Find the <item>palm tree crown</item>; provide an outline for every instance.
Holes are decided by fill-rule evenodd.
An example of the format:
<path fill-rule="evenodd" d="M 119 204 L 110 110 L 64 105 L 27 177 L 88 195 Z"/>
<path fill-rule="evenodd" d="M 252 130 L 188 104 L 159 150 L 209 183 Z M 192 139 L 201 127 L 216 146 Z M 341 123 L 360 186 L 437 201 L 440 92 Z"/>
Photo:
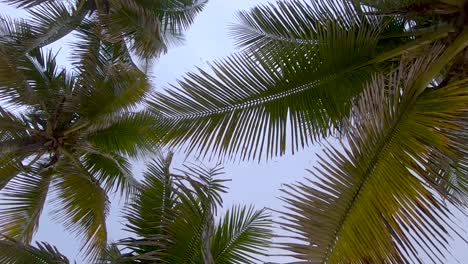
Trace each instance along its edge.
<path fill-rule="evenodd" d="M 153 149 L 158 140 L 154 117 L 145 111 L 137 111 L 136 107 L 143 99 L 150 86 L 145 76 L 122 59 L 117 59 L 112 47 L 100 50 L 87 49 L 77 50 L 74 59 L 76 68 L 73 72 L 58 68 L 52 52 L 45 53 L 39 49 L 31 50 L 27 55 L 11 45 L 10 35 L 3 35 L 0 50 L 0 98 L 4 107 L 0 108 L 0 127 L 2 132 L 0 139 L 0 189 L 3 189 L 0 215 L 1 233 L 27 243 L 31 241 L 32 236 L 37 229 L 40 215 L 47 198 L 57 204 L 54 214 L 69 230 L 74 231 L 83 239 L 86 252 L 92 255 L 106 246 L 105 222 L 109 203 L 107 194 L 116 191 L 129 194 L 136 190 L 137 185 L 131 174 L 128 157 L 135 157 L 140 153 Z M 1 29 L 12 29 L 5 19 Z"/>

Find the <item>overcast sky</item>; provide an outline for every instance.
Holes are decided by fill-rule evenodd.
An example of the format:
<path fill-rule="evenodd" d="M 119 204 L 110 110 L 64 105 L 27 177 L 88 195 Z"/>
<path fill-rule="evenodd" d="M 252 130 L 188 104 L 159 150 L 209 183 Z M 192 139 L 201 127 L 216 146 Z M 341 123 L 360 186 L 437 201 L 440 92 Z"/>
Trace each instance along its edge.
<path fill-rule="evenodd" d="M 206 63 L 226 56 L 234 52 L 233 40 L 229 36 L 228 26 L 235 22 L 235 13 L 239 10 L 244 10 L 261 3 L 270 2 L 263 0 L 210 0 L 206 8 L 197 18 L 194 25 L 186 34 L 186 40 L 184 45 L 170 49 L 168 53 L 156 62 L 152 71 L 151 78 L 157 90 L 161 90 L 189 71 L 193 71 L 195 66 L 206 67 Z M 225 164 L 225 177 L 233 180 L 229 184 L 230 189 L 228 194 L 224 196 L 225 208 L 237 203 L 248 204 L 253 204 L 258 208 L 267 207 L 281 210 L 281 204 L 278 198 L 281 194 L 278 190 L 283 183 L 290 183 L 310 175 L 304 169 L 311 168 L 316 160 L 316 153 L 320 153 L 320 146 L 316 146 L 295 154 L 273 159 L 266 163 L 245 162 Z M 72 259 L 76 259 L 79 263 L 83 263 L 79 252 L 79 241 L 71 235 L 65 232 L 64 227 L 49 218 L 45 210 L 36 239 L 42 241 L 47 241 L 57 246 L 60 251 Z M 122 229 L 120 214 L 120 209 L 115 201 L 108 223 L 109 240 L 117 240 L 128 235 Z M 73 41 L 73 37 L 68 37 L 53 45 L 55 50 L 60 50 L 60 64 L 67 65 L 67 55 L 69 44 Z M 459 240 L 452 245 L 455 249 L 453 253 L 461 263 L 468 263 L 468 246 Z M 22 14 L 0 3 L 0 13 L 18 16 Z M 135 167 L 135 173 L 141 178 L 142 165 L 138 163 Z M 175 164 L 180 164 L 183 159 L 182 155 L 177 155 Z M 269 261 L 279 261 L 273 258 Z M 449 263 L 457 263 L 455 260 Z M 464 223 L 466 229 L 468 224 Z"/>

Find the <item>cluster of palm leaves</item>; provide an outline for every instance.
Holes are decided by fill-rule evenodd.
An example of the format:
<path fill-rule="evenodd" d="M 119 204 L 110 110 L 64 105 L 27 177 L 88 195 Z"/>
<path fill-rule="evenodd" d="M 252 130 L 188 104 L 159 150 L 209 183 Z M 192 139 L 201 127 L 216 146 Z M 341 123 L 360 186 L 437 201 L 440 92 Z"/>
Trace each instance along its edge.
<path fill-rule="evenodd" d="M 209 169 L 198 166 L 186 166 L 175 173 L 170 170 L 172 155 L 155 159 L 149 165 L 138 195 L 127 207 L 125 211 L 126 227 L 136 237 L 123 239 L 116 243 L 108 246 L 94 263 L 155 263 L 190 263 L 258 263 L 257 257 L 265 254 L 272 236 L 271 221 L 268 213 L 264 210 L 255 210 L 251 207 L 241 206 L 234 206 L 217 220 L 215 218 L 222 203 L 221 195 L 226 189 L 223 185 L 224 180 L 220 179 L 221 168 L 217 167 Z M 46 263 L 65 264 L 70 263 L 68 259 L 59 253 L 57 249 L 45 243 L 38 243 L 37 247 L 29 246 L 12 239 L 0 240 L 0 263 Z"/>
<path fill-rule="evenodd" d="M 283 192 L 286 206 L 278 225 L 292 236 L 276 245 L 299 263 L 442 263 L 448 252 L 448 235 L 460 232 L 454 223 L 459 210 L 464 216 L 468 201 L 468 62 L 466 58 L 468 42 L 467 4 L 462 0 L 317 0 L 311 1 L 283 0 L 239 13 L 232 32 L 242 52 L 212 64 L 210 70 L 189 74 L 170 90 L 147 97 L 148 85 L 145 74 L 136 67 L 131 56 L 147 60 L 164 52 L 167 44 L 177 39 L 207 1 L 79 1 L 73 4 L 50 1 L 14 0 L 9 2 L 29 9 L 35 19 L 32 23 L 2 19 L 0 57 L 0 99 L 21 114 L 1 108 L 1 160 L 0 185 L 4 190 L 0 232 L 8 237 L 0 246 L 5 261 L 16 263 L 14 255 L 23 250 L 26 262 L 68 263 L 56 249 L 46 244 L 29 245 L 49 189 L 62 210 L 57 212 L 61 221 L 85 240 L 85 252 L 108 263 L 257 263 L 256 255 L 263 255 L 272 237 L 266 212 L 235 206 L 215 225 L 215 215 L 221 201 L 222 182 L 213 178 L 219 171 L 187 166 L 179 175 L 168 172 L 170 156 L 150 165 L 143 184 L 138 184 L 131 176 L 127 158 L 152 150 L 160 143 L 192 153 L 228 160 L 269 159 L 335 137 L 340 144 L 329 143 L 306 183 L 287 184 Z M 111 246 L 106 245 L 105 220 L 108 203 L 107 194 L 114 191 L 133 197 L 127 211 L 128 228 L 136 235 Z M 79 38 L 73 58 L 74 71 L 59 70 L 52 54 L 44 53 L 41 48 L 73 30 Z"/>

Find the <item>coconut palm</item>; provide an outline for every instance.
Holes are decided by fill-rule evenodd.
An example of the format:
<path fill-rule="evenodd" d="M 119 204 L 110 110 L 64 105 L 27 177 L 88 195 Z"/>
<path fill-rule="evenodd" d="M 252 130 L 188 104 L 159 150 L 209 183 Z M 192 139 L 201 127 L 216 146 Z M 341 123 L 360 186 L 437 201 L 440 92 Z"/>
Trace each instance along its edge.
<path fill-rule="evenodd" d="M 172 155 L 154 160 L 149 164 L 141 190 L 125 211 L 125 217 L 127 229 L 134 234 L 135 238 L 128 238 L 110 246 L 102 259 L 98 263 L 225 263 L 260 263 L 258 258 L 266 253 L 272 236 L 270 219 L 268 213 L 264 210 L 254 210 L 253 207 L 235 206 L 228 210 L 216 222 L 215 217 L 222 204 L 221 194 L 227 189 L 223 186 L 224 180 L 217 179 L 221 173 L 220 167 L 209 169 L 198 166 L 186 166 L 176 174 L 170 171 Z M 7 264 L 26 263 L 21 261 L 35 257 L 44 261 L 39 263 L 68 263 L 67 259 L 60 255 L 55 248 L 42 244 L 35 248 L 5 240 L 0 242 L 0 260 Z M 126 250 L 120 250 L 117 245 L 124 246 Z"/>
<path fill-rule="evenodd" d="M 187 151 L 231 158 L 245 159 L 266 158 L 283 154 L 287 151 L 295 152 L 316 141 L 331 135 L 338 136 L 345 133 L 349 124 L 345 121 L 352 115 L 351 106 L 374 73 L 390 71 L 402 54 L 415 51 L 438 40 L 452 43 L 463 29 L 464 9 L 454 1 L 347 1 L 323 0 L 311 1 L 281 0 L 275 5 L 262 5 L 238 14 L 239 23 L 233 26 L 233 35 L 238 45 L 244 48 L 243 52 L 212 64 L 209 71 L 199 70 L 199 73 L 190 73 L 166 93 L 157 93 L 149 103 L 153 110 L 166 117 L 167 126 L 170 130 L 165 139 L 172 146 L 180 146 Z M 464 56 L 460 54 L 444 64 L 443 72 L 435 79 L 444 84 L 462 77 L 465 64 Z M 464 48 L 464 44 L 455 48 Z"/>
<path fill-rule="evenodd" d="M 165 51 L 168 45 L 181 40 L 183 31 L 191 25 L 195 17 L 203 8 L 208 0 L 162 0 L 156 1 L 120 0 L 116 1 L 88 0 L 65 1 L 59 0 L 50 1 L 46 0 L 4 0 L 8 4 L 27 9 L 31 18 L 20 23 L 29 25 L 31 30 L 26 34 L 20 34 L 15 37 L 22 39 L 22 45 L 26 51 L 48 45 L 77 29 L 83 27 L 87 28 L 92 27 L 94 31 L 98 32 L 109 42 L 116 43 L 132 52 L 144 59 L 149 59 Z"/>
<path fill-rule="evenodd" d="M 0 99 L 2 103 L 0 110 L 0 186 L 1 191 L 0 210 L 0 233 L 28 244 L 38 227 L 40 217 L 47 199 L 53 203 L 53 215 L 69 230 L 76 233 L 83 241 L 84 251 L 92 257 L 105 248 L 107 236 L 105 222 L 109 207 L 108 195 L 117 192 L 127 195 L 133 193 L 138 185 L 131 175 L 129 159 L 153 149 L 158 140 L 157 129 L 153 116 L 145 111 L 139 111 L 137 107 L 143 99 L 149 88 L 147 77 L 115 54 L 113 46 L 103 46 L 101 50 L 88 49 L 87 42 L 77 43 L 82 48 L 74 54 L 75 69 L 71 71 L 57 67 L 54 53 L 34 49 L 27 54 L 9 45 L 9 38 L 2 35 L 0 47 Z M 3 21 L 2 30 L 14 30 L 14 25 Z"/>

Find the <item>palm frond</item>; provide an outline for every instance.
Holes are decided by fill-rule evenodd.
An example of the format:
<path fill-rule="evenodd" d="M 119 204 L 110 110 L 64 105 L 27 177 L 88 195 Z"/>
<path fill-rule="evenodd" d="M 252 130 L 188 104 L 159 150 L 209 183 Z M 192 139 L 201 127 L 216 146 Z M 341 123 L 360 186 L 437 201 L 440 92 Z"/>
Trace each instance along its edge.
<path fill-rule="evenodd" d="M 127 262 L 123 261 L 123 254 L 122 253 L 115 243 L 111 243 L 107 248 L 105 252 L 102 255 L 95 263 L 96 264 L 120 264 L 129 263 L 129 264 L 132 262 Z"/>
<path fill-rule="evenodd" d="M 107 193 L 114 191 L 127 198 L 128 198 L 136 192 L 139 186 L 138 181 L 133 176 L 131 170 L 131 165 L 126 157 L 116 154 L 103 152 L 90 146 L 85 148 L 79 148 L 86 151 L 82 158 L 84 166 L 89 173 L 94 176 Z"/>
<path fill-rule="evenodd" d="M 58 101 L 64 96 L 64 90 L 67 86 L 65 75 L 65 71 L 59 68 L 55 60 L 56 56 L 52 51 L 44 52 L 38 49 L 31 51 L 28 55 L 21 52 L 10 45 L 1 44 L 0 47 L 1 60 L 2 64 L 0 67 L 0 90 L 1 92 L 0 99 L 4 100 L 7 106 L 12 106 L 37 107 L 44 111 L 54 111 L 59 104 Z"/>
<path fill-rule="evenodd" d="M 28 104 L 33 105 L 37 103 L 35 96 L 34 89 L 30 84 L 28 78 L 23 69 L 35 69 L 27 57 L 15 52 L 1 44 L 0 49 L 0 99 L 10 105 L 14 105 L 16 104 L 23 105 Z"/>
<path fill-rule="evenodd" d="M 100 121 L 98 119 L 108 115 L 116 114 L 122 111 L 135 109 L 140 102 L 144 99 L 145 95 L 149 89 L 148 79 L 137 69 L 124 65 L 103 65 L 95 64 L 103 67 L 90 71 L 83 72 L 79 80 L 75 91 L 76 99 L 70 107 L 76 107 L 78 113 L 90 121 Z"/>
<path fill-rule="evenodd" d="M 273 236 L 270 216 L 265 209 L 259 210 L 255 210 L 252 206 L 248 207 L 242 206 L 234 206 L 223 215 L 215 229 L 211 243 L 212 247 L 211 250 L 213 255 L 214 263 L 223 264 L 233 263 L 238 264 L 242 263 L 247 264 L 259 263 L 261 260 L 257 257 L 266 255 Z"/>
<path fill-rule="evenodd" d="M 447 36 L 446 29 L 415 38 L 404 45 L 382 45 L 381 34 L 390 30 L 381 20 L 355 16 L 358 12 L 351 3 L 346 2 L 342 5 L 331 1 L 321 1 L 308 4 L 296 1 L 289 3 L 279 1 L 278 6 L 260 7 L 242 15 L 245 26 L 253 31 L 251 35 L 239 29 L 239 42 L 251 51 L 214 63 L 207 71 L 199 69 L 199 73 L 190 73 L 164 94 L 156 94 L 149 101 L 150 108 L 162 115 L 168 131 L 165 140 L 172 147 L 183 147 L 185 151 L 199 154 L 244 159 L 270 158 L 290 151 L 294 153 L 315 141 L 343 130 L 343 120 L 350 116 L 351 103 L 362 90 L 363 84 L 370 80 L 372 74 L 395 66 L 388 60 L 399 56 L 407 51 L 419 50 L 436 39 Z M 307 44 L 290 43 L 283 39 L 288 37 L 303 42 L 307 39 Z"/>
<path fill-rule="evenodd" d="M 179 35 L 185 30 L 189 28 L 193 23 L 196 16 L 198 14 L 202 11 L 207 4 L 208 0 L 182 0 L 170 1 L 166 0 L 164 1 L 160 1 L 154 9 L 157 13 L 161 22 L 161 28 L 164 33 L 174 34 Z"/>
<path fill-rule="evenodd" d="M 441 167 L 449 161 L 457 161 L 466 151 L 466 138 L 453 137 L 467 126 L 467 80 L 436 90 L 427 89 L 423 94 L 418 93 L 418 80 L 430 67 L 434 60 L 441 52 L 440 47 L 428 50 L 426 56 L 411 62 L 403 62 L 398 69 L 385 76 L 376 76 L 366 89 L 356 107 L 357 122 L 347 141 L 340 146 L 341 150 L 331 146 L 327 148 L 318 166 L 311 173 L 317 180 L 290 185 L 284 190 L 286 203 L 291 211 L 285 214 L 283 228 L 297 234 L 297 241 L 282 244 L 298 261 L 315 263 L 370 262 L 419 262 L 422 254 L 433 262 L 442 262 L 446 251 L 446 235 L 451 222 L 448 218 L 451 214 L 442 201 L 443 193 L 437 193 L 438 184 L 436 180 L 441 178 L 440 171 L 433 168 Z"/>
<path fill-rule="evenodd" d="M 4 264 L 26 264 L 24 263 L 33 264 L 70 264 L 69 260 L 58 251 L 55 247 L 48 244 L 44 242 L 37 242 L 37 246 L 35 247 L 10 238 L 0 240 L 0 262 Z"/>
<path fill-rule="evenodd" d="M 44 170 L 40 165 L 27 171 L 23 171 L 9 182 L 7 186 L 2 191 L 1 196 L 2 196 L 0 221 L 2 224 L 0 227 L 0 233 L 16 239 L 24 243 L 30 243 L 34 234 L 37 230 L 39 223 L 39 219 L 43 209 L 48 194 L 53 172 L 49 170 Z"/>
<path fill-rule="evenodd" d="M 169 131 L 165 138 L 171 146 L 180 146 L 182 142 L 187 143 L 186 150 L 232 157 L 238 156 L 242 159 L 268 157 L 284 154 L 288 146 L 293 153 L 317 139 L 330 134 L 332 129 L 339 127 L 340 120 L 349 114 L 350 99 L 360 92 L 359 84 L 368 79 L 371 73 L 376 70 L 371 67 L 355 67 L 367 61 L 375 46 L 374 32 L 338 29 L 332 33 L 324 33 L 323 38 L 329 38 L 311 50 L 285 54 L 288 62 L 277 69 L 271 66 L 269 59 L 260 57 L 254 59 L 244 55 L 237 55 L 211 66 L 212 75 L 200 69 L 200 74 L 191 74 L 179 83 L 180 87 L 174 87 L 165 94 L 155 94 L 149 103 L 150 108 L 164 116 Z M 326 55 L 319 56 L 320 52 L 331 54 L 325 61 Z M 291 132 L 287 131 L 287 123 L 291 123 Z M 339 47 L 333 47 L 330 43 L 338 43 Z M 359 36 L 356 41 L 355 34 Z"/>
<path fill-rule="evenodd" d="M 134 1 L 117 1 L 113 3 L 115 6 L 113 11 L 106 17 L 102 17 L 101 20 L 106 26 L 114 37 L 124 37 L 128 42 L 130 51 L 134 52 L 135 54 L 144 58 L 149 58 L 160 54 L 166 52 L 167 49 L 161 29 L 161 23 L 157 14 L 152 10 L 148 9 Z"/>
<path fill-rule="evenodd" d="M 42 4 L 49 1 L 50 0 L 3 0 L 8 4 L 13 5 L 19 8 L 31 8 Z"/>
<path fill-rule="evenodd" d="M 12 162 L 7 156 L 6 158 L 2 157 L 1 159 L 0 157 L 0 192 L 8 183 L 8 182 L 21 172 L 21 171 L 18 164 L 17 165 L 14 161 Z"/>
<path fill-rule="evenodd" d="M 176 209 L 179 215 L 169 227 L 169 231 L 173 242 L 171 246 L 165 249 L 165 253 L 169 262 L 176 263 L 193 262 L 193 261 L 202 263 L 208 260 L 212 260 L 212 256 L 210 242 L 214 226 L 214 218 L 217 206 L 222 204 L 221 193 L 225 192 L 224 180 L 216 179 L 222 173 L 220 167 L 209 168 L 205 168 L 201 166 L 185 166 L 180 171 L 184 177 L 182 178 L 185 182 L 177 185 L 178 189 L 177 194 L 180 202 L 176 205 Z"/>
<path fill-rule="evenodd" d="M 43 143 L 37 135 L 41 133 L 38 128 L 39 124 L 33 120 L 29 120 L 23 115 L 17 115 L 0 107 L 0 128 L 2 131 L 0 138 L 0 155 L 2 160 L 2 164 L 7 164 L 11 161 L 23 159 L 35 154 L 40 155 L 36 152 L 41 150 Z"/>
<path fill-rule="evenodd" d="M 142 261 L 161 261 L 169 263 L 183 263 L 190 262 L 203 263 L 203 261 L 212 257 L 210 240 L 213 234 L 215 209 L 221 204 L 220 192 L 224 192 L 223 180 L 215 179 L 221 172 L 219 168 L 209 169 L 198 166 L 186 166 L 179 172 L 183 175 L 176 175 L 169 172 L 172 159 L 172 153 L 165 158 L 161 157 L 151 162 L 145 175 L 145 180 L 140 193 L 126 211 L 126 218 L 129 222 L 127 228 L 142 239 L 124 239 L 120 243 L 126 246 L 132 252 L 122 258 L 124 259 Z"/>
<path fill-rule="evenodd" d="M 378 19 L 368 20 L 360 14 L 351 1 L 337 1 L 321 0 L 308 3 L 301 1 L 294 0 L 292 1 L 276 1 L 276 4 L 260 5 L 248 11 L 242 11 L 238 13 L 238 23 L 232 26 L 232 34 L 235 39 L 238 46 L 245 48 L 251 52 L 260 53 L 264 56 L 270 55 L 279 49 L 305 49 L 316 46 L 320 40 L 318 36 L 323 29 L 331 23 L 335 23 L 339 27 L 347 28 L 371 26 L 371 21 L 374 27 L 380 27 Z"/>
<path fill-rule="evenodd" d="M 75 7 L 71 7 L 62 2 L 52 1 L 47 1 L 36 7 L 28 10 L 31 18 L 28 22 L 32 29 L 35 37 L 26 39 L 23 44 L 27 51 L 29 51 L 46 46 L 62 38 L 70 33 L 78 27 L 87 14 L 87 11 L 85 1 L 81 1 L 80 5 Z"/>
<path fill-rule="evenodd" d="M 57 176 L 54 180 L 54 194 L 53 201 L 56 203 L 54 211 L 55 218 L 61 223 L 63 223 L 66 229 L 76 234 L 82 241 L 82 249 L 85 255 L 91 259 L 96 259 L 99 255 L 105 251 L 107 244 L 106 218 L 109 211 L 109 201 L 106 193 L 100 186 L 98 181 L 77 162 L 78 159 L 69 158 L 63 159 L 57 164 Z"/>
<path fill-rule="evenodd" d="M 111 119 L 111 121 L 103 119 L 99 120 L 103 124 L 98 124 L 89 128 L 89 131 L 86 131 L 87 136 L 87 140 L 92 145 L 105 152 L 115 152 L 134 157 L 140 153 L 144 153 L 157 148 L 161 136 L 158 127 L 157 121 L 153 115 L 147 112 L 140 112 L 132 113 L 124 112 Z"/>
<path fill-rule="evenodd" d="M 167 235 L 167 225 L 172 222 L 175 216 L 173 211 L 176 200 L 172 176 L 170 172 L 170 168 L 172 160 L 172 154 L 169 154 L 165 157 L 161 156 L 149 163 L 144 176 L 145 178 L 141 188 L 141 192 L 127 208 L 125 213 L 125 217 L 128 222 L 127 229 L 139 237 L 148 238 Z"/>

